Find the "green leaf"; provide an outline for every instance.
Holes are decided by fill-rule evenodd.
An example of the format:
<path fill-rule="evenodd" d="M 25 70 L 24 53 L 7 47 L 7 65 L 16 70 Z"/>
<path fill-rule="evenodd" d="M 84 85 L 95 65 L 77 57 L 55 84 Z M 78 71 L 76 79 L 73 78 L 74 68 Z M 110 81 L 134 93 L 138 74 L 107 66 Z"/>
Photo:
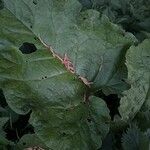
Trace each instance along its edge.
<path fill-rule="evenodd" d="M 90 6 L 86 5 L 87 2 L 92 3 L 90 8 L 92 8 L 98 10 L 101 14 L 105 14 L 111 21 L 120 25 L 127 31 L 129 31 L 133 33 L 140 41 L 142 41 L 147 38 L 140 33 L 144 31 L 146 32 L 150 32 L 150 9 L 149 4 L 150 6 L 150 1 L 140 0 L 85 0 L 87 1 L 82 1 L 83 8 L 84 7 L 88 7 Z"/>
<path fill-rule="evenodd" d="M 88 9 L 89 7 L 89 10 L 92 6 L 92 4 L 91 0 L 80 0 L 78 1 L 82 4 L 83 8 L 84 9 Z"/>
<path fill-rule="evenodd" d="M 114 138 L 113 134 L 109 133 L 111 134 L 106 135 L 108 136 L 104 139 L 102 146 L 100 150 L 114 150 L 112 149 L 114 144 L 114 142 L 113 144 L 114 140 L 113 142 Z"/>
<path fill-rule="evenodd" d="M 1 145 L 5 145 L 9 144 L 9 142 L 6 138 L 5 132 L 3 130 L 4 125 L 6 124 L 9 118 L 5 117 L 0 117 L 0 147 Z"/>
<path fill-rule="evenodd" d="M 50 148 L 55 149 L 79 149 L 83 150 L 92 149 L 97 149 L 101 147 L 102 141 L 99 139 L 104 139 L 109 130 L 109 126 L 107 125 L 109 122 L 109 113 L 105 103 L 100 99 L 95 97 L 91 97 L 89 100 L 89 106 L 85 105 L 86 104 L 76 106 L 75 108 L 70 108 L 73 110 L 67 110 L 67 111 L 62 109 L 58 110 L 51 110 L 48 107 L 49 111 L 46 113 L 52 113 L 53 115 L 48 121 L 47 118 L 50 114 L 44 115 L 46 114 L 38 114 L 33 113 L 31 117 L 31 122 L 35 128 L 37 130 L 35 130 L 38 134 L 45 142 Z M 41 120 L 38 119 L 40 116 Z"/>
<path fill-rule="evenodd" d="M 150 111 L 150 88 L 149 86 L 149 90 L 148 90 L 145 102 L 142 107 L 143 111 L 148 111 L 146 110 Z"/>
<path fill-rule="evenodd" d="M 10 123 L 11 124 L 17 121 L 19 117 L 19 115 L 12 110 L 9 106 L 8 106 L 4 108 L 0 107 L 0 116 L 5 117 L 7 117 L 11 120 L 9 121 Z"/>
<path fill-rule="evenodd" d="M 55 150 L 77 149 L 86 150 L 97 149 L 101 147 L 102 139 L 105 137 L 109 130 L 109 122 L 110 118 L 108 109 L 105 103 L 102 99 L 95 97 L 84 98 L 85 96 L 86 87 L 85 86 L 78 77 L 66 70 L 66 69 L 62 63 L 51 55 L 39 42 L 40 41 L 34 39 L 34 35 L 21 24 L 7 11 L 5 10 L 0 11 L 0 20 L 3 24 L 0 24 L 3 28 L 0 28 L 0 51 L 0 87 L 2 87 L 7 102 L 14 111 L 20 114 L 25 114 L 32 110 L 30 122 L 34 127 L 37 135 L 48 147 Z M 36 46 L 37 50 L 36 52 L 29 54 L 23 54 L 19 49 L 24 42 L 31 42 Z M 11 18 L 13 24 L 7 22 Z"/>
<path fill-rule="evenodd" d="M 6 123 L 7 123 L 8 119 L 7 117 L 0 117 L 0 129 L 2 133 L 3 127 Z"/>
<path fill-rule="evenodd" d="M 127 69 L 124 63 L 124 59 L 122 57 L 123 61 L 118 64 L 116 72 L 114 73 L 113 74 L 112 78 L 110 79 L 106 86 L 104 86 L 102 90 L 105 95 L 116 94 L 120 95 L 119 96 L 121 95 L 123 91 L 128 90 L 130 87 L 129 83 L 128 85 L 126 81 L 127 77 Z"/>
<path fill-rule="evenodd" d="M 112 24 L 106 17 L 102 17 L 101 21 L 98 12 L 93 10 L 88 10 L 80 13 L 81 7 L 80 3 L 76 0 L 38 0 L 36 4 L 29 0 L 4 0 L 6 8 L 9 10 L 21 21 L 38 37 L 49 46 L 51 45 L 55 53 L 63 58 L 66 54 L 71 61 L 74 67 L 75 73 L 80 76 L 87 79 L 89 82 L 93 82 L 92 87 L 94 89 L 104 89 L 108 84 L 109 88 L 113 88 L 114 84 L 119 84 L 118 89 L 122 87 L 123 82 L 119 79 L 115 79 L 113 85 L 110 83 L 114 75 L 117 71 L 118 65 L 122 60 L 122 55 L 124 55 L 129 46 L 136 41 L 135 37 L 131 34 L 126 32 L 116 25 Z M 120 90 L 123 91 L 124 89 Z"/>
<path fill-rule="evenodd" d="M 142 111 L 142 110 L 139 112 L 138 113 L 134 119 L 133 121 L 136 123 L 141 130 L 141 131 L 145 132 L 146 130 L 150 129 L 150 111 Z"/>
<path fill-rule="evenodd" d="M 7 105 L 6 102 L 5 98 L 3 94 L 3 92 L 0 88 L 0 107 L 5 107 Z"/>
<path fill-rule="evenodd" d="M 119 110 L 122 117 L 125 120 L 130 118 L 132 119 L 137 113 L 141 108 L 144 103 L 149 104 L 150 99 L 149 98 L 150 79 L 150 50 L 149 52 L 150 46 L 150 40 L 147 39 L 137 47 L 132 46 L 128 51 L 126 57 L 126 63 L 128 70 L 128 81 L 130 85 L 131 83 L 131 88 L 127 91 L 124 92 L 124 97 L 121 99 L 120 106 Z"/>
<path fill-rule="evenodd" d="M 123 136 L 122 141 L 123 150 L 149 150 L 150 146 L 150 143 L 148 138 L 144 133 L 139 130 L 137 126 L 133 125 L 135 126 L 131 126 Z"/>
<path fill-rule="evenodd" d="M 4 4 L 2 0 L 0 0 L 0 10 L 4 8 Z"/>
<path fill-rule="evenodd" d="M 6 123 L 9 123 L 9 121 L 13 122 L 14 120 L 18 118 L 18 115 L 12 111 L 9 107 L 4 107 L 6 108 L 1 107 L 1 105 L 4 105 L 5 101 L 4 103 L 5 99 L 4 96 L 0 91 L 0 149 L 2 149 L 2 150 L 6 148 L 6 150 L 8 145 L 13 145 L 13 142 L 9 141 L 6 137 L 6 132 L 3 130 L 7 129 L 5 127 Z"/>
<path fill-rule="evenodd" d="M 35 147 L 39 147 L 44 149 L 45 150 L 49 150 L 48 147 L 46 147 L 44 143 L 38 138 L 36 134 L 27 134 L 23 136 L 19 141 L 15 147 L 17 150 L 22 150 L 26 148 Z"/>
<path fill-rule="evenodd" d="M 150 129 L 148 129 L 145 134 L 150 140 Z"/>

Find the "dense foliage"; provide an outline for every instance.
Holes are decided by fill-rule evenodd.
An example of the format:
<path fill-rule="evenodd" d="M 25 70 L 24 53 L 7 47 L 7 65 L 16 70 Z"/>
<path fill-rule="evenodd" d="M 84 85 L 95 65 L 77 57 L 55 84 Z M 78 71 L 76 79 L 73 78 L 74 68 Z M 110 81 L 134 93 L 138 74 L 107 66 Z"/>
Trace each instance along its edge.
<path fill-rule="evenodd" d="M 26 148 L 35 148 L 47 150 L 133 150 L 150 150 L 150 38 L 150 0 L 48 0 L 0 0 L 0 149 L 5 150 L 22 150 Z"/>

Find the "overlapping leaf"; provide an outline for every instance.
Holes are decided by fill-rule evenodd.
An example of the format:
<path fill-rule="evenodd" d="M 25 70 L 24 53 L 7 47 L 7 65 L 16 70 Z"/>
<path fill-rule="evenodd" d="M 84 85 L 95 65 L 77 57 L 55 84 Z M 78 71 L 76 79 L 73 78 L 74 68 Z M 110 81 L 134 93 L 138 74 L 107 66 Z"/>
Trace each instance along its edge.
<path fill-rule="evenodd" d="M 123 150 L 135 150 L 139 149 L 140 150 L 144 149 L 145 150 L 149 150 L 150 146 L 150 142 L 148 136 L 147 136 L 142 132 L 138 128 L 136 125 L 132 125 L 131 127 L 130 125 L 130 129 L 129 127 L 127 131 L 123 136 L 122 141 Z"/>
<path fill-rule="evenodd" d="M 5 147 L 9 142 L 6 138 L 6 133 L 4 131 L 4 125 L 6 125 L 6 123 L 7 123 L 9 119 L 8 114 L 7 116 L 5 112 L 4 114 L 5 110 L 5 108 L 4 110 L 1 106 L 4 102 L 3 101 L 4 98 L 2 94 L 1 95 L 1 90 L 0 92 L 0 146 L 1 150 L 2 148 L 6 148 Z"/>
<path fill-rule="evenodd" d="M 0 148 L 2 145 L 6 145 L 10 142 L 6 139 L 6 134 L 3 130 L 4 125 L 6 124 L 9 118 L 5 117 L 0 117 Z"/>
<path fill-rule="evenodd" d="M 150 40 L 148 39 L 136 47 L 132 46 L 129 50 L 126 57 L 126 62 L 128 69 L 128 78 L 130 85 L 131 83 L 131 87 L 128 91 L 124 92 L 124 94 L 125 96 L 121 99 L 120 112 L 123 119 L 126 119 L 133 118 L 140 109 L 141 109 L 142 105 L 145 105 L 146 108 L 149 109 L 150 100 L 149 96 L 150 80 Z"/>
<path fill-rule="evenodd" d="M 108 19 L 104 17 L 100 20 L 98 11 L 90 10 L 80 13 L 81 6 L 77 0 L 39 0 L 35 1 L 25 0 L 4 0 L 6 8 L 8 9 L 20 20 L 29 28 L 33 31 L 36 36 L 41 38 L 46 44 L 52 46 L 56 54 L 60 55 L 62 58 L 66 53 L 73 65 L 75 70 L 76 74 L 87 79 L 88 81 L 93 82 L 92 87 L 98 89 L 107 87 L 111 89 L 115 86 L 119 89 L 124 90 L 124 84 L 121 79 L 122 77 L 118 71 L 118 66 L 121 62 L 124 55 L 127 49 L 135 40 L 135 39 L 131 34 L 127 33 L 117 26 L 111 23 Z M 120 78 L 116 78 L 113 76 L 117 73 Z M 113 79 L 113 85 L 111 82 Z"/>
<path fill-rule="evenodd" d="M 48 150 L 49 148 L 45 146 L 43 142 L 35 135 L 37 134 L 27 134 L 23 136 L 19 141 L 16 146 L 14 150 L 21 150 L 29 148 L 36 148 L 36 147 L 40 149 L 40 148 L 44 150 Z"/>
<path fill-rule="evenodd" d="M 108 132 L 109 128 L 109 112 L 103 100 L 94 96 L 84 95 L 91 90 L 84 85 L 79 76 L 92 82 L 91 89 L 93 90 L 102 89 L 105 94 L 116 93 L 120 93 L 128 87 L 123 83 L 122 79 L 126 78 L 127 72 L 124 62 L 124 57 L 127 50 L 136 40 L 133 35 L 124 31 L 116 25 L 111 23 L 108 18 L 103 16 L 101 20 L 98 12 L 93 10 L 81 11 L 81 5 L 75 0 L 36 0 L 32 1 L 28 0 L 4 0 L 4 4 L 7 9 L 0 10 L 0 86 L 3 90 L 7 101 L 10 107 L 19 114 L 25 114 L 32 110 L 30 122 L 34 127 L 37 135 L 50 149 L 63 150 L 72 149 L 95 150 L 100 148 L 102 141 Z M 143 105 L 144 110 L 148 110 L 150 105 L 149 99 L 150 67 L 150 63 L 149 59 L 150 55 L 150 40 L 145 40 L 142 44 L 136 47 L 131 47 L 127 53 L 128 82 L 132 88 L 123 93 L 125 95 L 121 100 L 120 113 L 123 120 L 133 118 Z M 38 38 L 49 47 L 53 48 L 54 52 L 62 58 L 66 55 L 70 60 L 75 70 L 75 74 L 70 73 L 59 60 L 53 57 L 51 53 L 39 42 Z M 31 44 L 35 52 L 30 54 L 32 51 Z M 30 31 L 25 28 L 26 25 Z"/>
<path fill-rule="evenodd" d="M 32 112 L 30 120 L 31 124 L 35 127 L 35 131 L 37 134 L 46 144 L 50 148 L 59 150 L 74 149 L 81 149 L 85 150 L 98 149 L 101 145 L 102 140 L 106 135 L 109 129 L 109 125 L 107 125 L 109 121 L 109 112 L 103 100 L 95 97 L 84 99 L 85 89 L 85 85 L 74 75 L 67 71 L 60 61 L 55 59 L 47 50 L 42 47 L 39 42 L 35 40 L 33 35 L 8 12 L 8 11 L 4 10 L 0 12 L 0 20 L 3 24 L 0 24 L 0 69 L 0 86 L 3 90 L 5 96 L 9 106 L 19 114 L 25 114 L 31 110 Z M 19 47 L 26 42 L 34 43 L 37 48 L 36 52 L 29 54 L 23 54 L 19 49 Z M 9 20 L 12 20 L 12 24 L 9 24 Z"/>
<path fill-rule="evenodd" d="M 150 1 L 148 0 L 79 0 L 82 4 L 84 9 L 87 9 L 92 8 L 97 10 L 101 13 L 106 15 L 112 22 L 122 25 L 125 30 L 134 33 L 139 40 L 142 40 L 148 37 L 144 34 L 143 35 L 143 31 L 148 32 L 150 32 Z"/>

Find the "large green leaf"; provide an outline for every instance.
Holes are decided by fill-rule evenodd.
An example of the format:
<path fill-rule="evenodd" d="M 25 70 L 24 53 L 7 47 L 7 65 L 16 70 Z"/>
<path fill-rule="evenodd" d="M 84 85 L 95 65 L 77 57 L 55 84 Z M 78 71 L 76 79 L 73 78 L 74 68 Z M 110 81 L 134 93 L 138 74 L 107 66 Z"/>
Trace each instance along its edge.
<path fill-rule="evenodd" d="M 124 97 L 121 99 L 120 108 L 119 110 L 121 115 L 123 119 L 127 119 L 131 118 L 132 119 L 141 108 L 143 104 L 149 109 L 150 100 L 149 96 L 150 80 L 150 40 L 148 39 L 136 47 L 132 46 L 129 50 L 126 57 L 126 64 L 128 68 L 128 78 L 130 85 L 131 83 L 131 87 L 128 91 L 124 92 Z"/>
<path fill-rule="evenodd" d="M 100 21 L 98 12 L 93 10 L 89 10 L 84 12 L 80 12 L 81 8 L 80 3 L 76 0 L 40 0 L 36 1 L 26 0 L 4 0 L 6 8 L 9 10 L 31 30 L 33 31 L 36 36 L 42 39 L 47 45 L 52 47 L 55 53 L 59 55 L 63 58 L 66 54 L 71 61 L 74 67 L 75 73 L 80 76 L 86 78 L 89 82 L 93 82 L 92 88 L 100 89 L 106 88 L 106 87 L 110 89 L 114 86 L 119 86 L 116 88 L 124 90 L 124 86 L 121 85 L 125 83 L 120 78 L 115 78 L 114 76 L 118 70 L 118 66 L 122 59 L 125 53 L 128 48 L 135 40 L 132 34 L 127 33 L 117 26 L 113 24 L 104 16 Z M 120 74 L 120 72 L 117 73 Z"/>
<path fill-rule="evenodd" d="M 32 110 L 30 121 L 33 126 L 34 126 L 36 134 L 42 139 L 49 148 L 56 150 L 76 149 L 91 150 L 100 148 L 102 140 L 108 132 L 109 128 L 109 112 L 106 105 L 102 99 L 95 97 L 85 97 L 86 86 L 77 77 L 68 71 L 66 69 L 61 62 L 52 56 L 39 42 L 35 40 L 33 35 L 7 11 L 5 10 L 0 11 L 0 22 L 2 22 L 0 30 L 0 86 L 2 88 L 8 104 L 15 111 L 20 114 L 25 114 Z M 37 51 L 30 54 L 22 54 L 19 48 L 24 42 L 31 42 L 37 47 Z M 8 23 L 10 19 L 12 23 Z"/>
<path fill-rule="evenodd" d="M 40 134 L 39 135 L 41 138 L 43 135 L 43 138 L 47 145 L 51 145 L 51 148 L 56 149 L 76 149 L 87 150 L 87 149 L 91 150 L 100 148 L 102 142 L 100 139 L 105 137 L 108 132 L 108 125 L 106 125 L 109 121 L 109 117 L 108 111 L 105 104 L 104 103 L 101 99 L 95 97 L 91 97 L 89 106 L 78 105 L 70 111 L 68 109 L 67 113 L 66 110 L 61 109 L 56 112 L 54 110 L 50 110 L 50 107 L 45 109 L 49 109 L 48 114 L 43 116 L 43 114 L 34 113 L 32 116 L 32 120 L 31 123 L 35 126 L 37 130 L 35 131 Z M 51 114 L 49 113 L 53 113 L 53 117 L 49 118 L 47 121 L 47 117 Z M 39 115 L 40 115 L 42 119 L 38 120 Z"/>

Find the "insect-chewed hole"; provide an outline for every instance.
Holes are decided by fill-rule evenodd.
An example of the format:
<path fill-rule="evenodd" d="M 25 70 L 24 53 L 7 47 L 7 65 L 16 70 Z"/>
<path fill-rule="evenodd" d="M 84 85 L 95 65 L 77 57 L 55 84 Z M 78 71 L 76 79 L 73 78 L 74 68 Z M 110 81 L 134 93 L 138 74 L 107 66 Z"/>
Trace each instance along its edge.
<path fill-rule="evenodd" d="M 64 136 L 66 136 L 66 133 L 64 132 L 61 134 Z"/>
<path fill-rule="evenodd" d="M 33 0 L 33 4 L 37 5 L 37 0 Z"/>
<path fill-rule="evenodd" d="M 91 119 L 91 118 L 87 118 L 87 120 L 90 124 L 92 120 Z"/>
<path fill-rule="evenodd" d="M 36 37 L 34 37 L 34 40 L 38 40 L 38 38 Z"/>
<path fill-rule="evenodd" d="M 29 54 L 35 52 L 37 49 L 35 45 L 31 43 L 25 42 L 24 42 L 19 49 L 23 54 Z"/>
<path fill-rule="evenodd" d="M 122 82 L 125 82 L 125 79 L 121 79 Z"/>

